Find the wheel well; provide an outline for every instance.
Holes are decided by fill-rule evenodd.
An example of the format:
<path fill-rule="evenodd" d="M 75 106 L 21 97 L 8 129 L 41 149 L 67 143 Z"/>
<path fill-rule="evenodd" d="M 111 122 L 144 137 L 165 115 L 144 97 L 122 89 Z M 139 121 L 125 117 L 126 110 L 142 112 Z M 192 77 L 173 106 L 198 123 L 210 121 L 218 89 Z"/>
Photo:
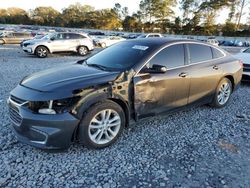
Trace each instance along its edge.
<path fill-rule="evenodd" d="M 36 47 L 35 51 L 36 53 L 37 48 L 40 47 L 45 47 L 48 51 L 50 54 L 50 51 L 48 47 L 43 45 L 40 45 Z"/>
<path fill-rule="evenodd" d="M 110 100 L 116 103 L 120 106 L 121 106 L 121 107 L 124 111 L 126 120 L 126 124 L 124 125 L 128 126 L 129 125 L 130 117 L 130 112 L 127 104 L 123 101 L 119 99 L 111 98 L 107 98 Z"/>
<path fill-rule="evenodd" d="M 225 76 L 225 78 L 229 79 L 231 81 L 232 85 L 232 89 L 234 90 L 235 84 L 233 76 L 229 75 Z"/>
<path fill-rule="evenodd" d="M 77 47 L 77 52 L 79 48 L 82 47 L 86 47 L 89 52 L 89 48 L 88 47 L 84 45 L 81 45 Z"/>
<path fill-rule="evenodd" d="M 5 44 L 5 40 L 4 39 L 0 39 L 0 41 L 3 41 L 2 45 L 3 44 Z"/>

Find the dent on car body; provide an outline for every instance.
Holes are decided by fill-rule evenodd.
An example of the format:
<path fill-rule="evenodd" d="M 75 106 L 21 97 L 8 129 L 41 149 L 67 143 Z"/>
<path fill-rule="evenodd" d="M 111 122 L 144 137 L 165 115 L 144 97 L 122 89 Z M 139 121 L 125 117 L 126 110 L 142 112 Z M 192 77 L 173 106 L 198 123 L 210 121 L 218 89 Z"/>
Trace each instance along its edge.
<path fill-rule="evenodd" d="M 81 89 L 74 90 L 73 93 L 74 97 L 80 96 L 81 98 L 73 108 L 72 111 L 73 114 L 77 115 L 77 117 L 81 118 L 84 112 L 92 105 L 99 101 L 109 98 L 120 100 L 124 102 L 130 110 L 132 106 L 132 100 L 130 100 L 132 97 L 132 78 L 134 74 L 133 70 L 130 71 L 126 71 L 122 72 L 118 75 L 114 81 L 112 81 L 102 84 Z"/>

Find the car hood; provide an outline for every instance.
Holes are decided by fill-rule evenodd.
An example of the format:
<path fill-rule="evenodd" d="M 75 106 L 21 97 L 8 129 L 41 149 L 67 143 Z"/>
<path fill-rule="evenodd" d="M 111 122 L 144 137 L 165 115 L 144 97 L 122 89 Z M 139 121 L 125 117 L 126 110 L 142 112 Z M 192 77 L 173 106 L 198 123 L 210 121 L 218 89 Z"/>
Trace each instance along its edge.
<path fill-rule="evenodd" d="M 72 91 L 76 89 L 82 89 L 91 86 L 102 84 L 115 80 L 119 73 L 120 72 L 110 72 L 104 71 L 99 69 L 76 63 L 58 68 L 58 67 L 50 69 L 36 73 L 24 78 L 21 82 L 20 85 L 28 88 L 33 89 L 38 91 L 49 92 Z"/>
<path fill-rule="evenodd" d="M 243 64 L 250 64 L 250 53 L 239 53 L 235 55 L 234 56 L 234 57 L 243 61 Z"/>
<path fill-rule="evenodd" d="M 44 42 L 48 41 L 48 39 L 32 39 L 30 40 L 25 40 L 24 43 L 31 43 Z"/>

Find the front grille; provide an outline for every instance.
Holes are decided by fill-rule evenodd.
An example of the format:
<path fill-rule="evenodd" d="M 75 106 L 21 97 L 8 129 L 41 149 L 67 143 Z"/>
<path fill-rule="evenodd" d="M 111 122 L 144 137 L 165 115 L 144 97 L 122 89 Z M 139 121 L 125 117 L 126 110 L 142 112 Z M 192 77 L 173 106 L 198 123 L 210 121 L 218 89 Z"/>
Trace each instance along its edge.
<path fill-rule="evenodd" d="M 250 72 L 250 64 L 243 64 L 243 71 L 246 72 Z"/>
<path fill-rule="evenodd" d="M 16 103 L 21 105 L 22 104 L 26 102 L 27 102 L 27 101 L 16 97 L 12 95 L 11 94 L 10 99 Z"/>
<path fill-rule="evenodd" d="M 10 106 L 9 109 L 10 118 L 13 123 L 18 126 L 20 126 L 22 122 L 22 118 L 18 112 L 19 111 L 17 111 Z"/>

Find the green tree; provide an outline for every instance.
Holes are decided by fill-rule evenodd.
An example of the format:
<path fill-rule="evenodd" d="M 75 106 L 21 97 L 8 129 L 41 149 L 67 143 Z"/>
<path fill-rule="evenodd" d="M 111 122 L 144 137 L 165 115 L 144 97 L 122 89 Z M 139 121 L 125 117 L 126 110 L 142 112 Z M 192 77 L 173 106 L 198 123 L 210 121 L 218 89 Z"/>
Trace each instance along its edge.
<path fill-rule="evenodd" d="M 7 23 L 16 24 L 29 24 L 30 22 L 30 20 L 28 14 L 25 10 L 19 8 L 13 7 L 9 8 L 7 10 L 8 17 L 7 15 L 6 20 Z"/>
<path fill-rule="evenodd" d="M 138 19 L 135 14 L 132 16 L 126 16 L 122 24 L 123 28 L 125 31 L 136 32 L 140 32 L 142 28 L 142 24 Z"/>
<path fill-rule="evenodd" d="M 182 32 L 181 20 L 180 17 L 176 17 L 178 18 L 175 18 L 174 25 L 173 23 L 172 29 L 175 35 L 176 34 L 181 34 Z"/>
<path fill-rule="evenodd" d="M 76 4 L 71 5 L 63 10 L 62 15 L 63 20 L 65 21 L 65 25 L 67 26 L 74 27 L 84 27 L 83 22 L 85 22 L 86 17 L 90 14 L 89 13 L 94 11 L 95 10 L 94 7 L 87 5 L 81 5 L 80 3 L 76 3 Z"/>
<path fill-rule="evenodd" d="M 51 26 L 58 25 L 60 14 L 61 13 L 51 7 L 38 7 L 31 11 L 31 18 L 35 24 L 44 25 L 49 25 Z"/>
<path fill-rule="evenodd" d="M 6 9 L 0 9 L 0 23 L 4 24 L 8 22 L 7 21 L 8 14 Z"/>

